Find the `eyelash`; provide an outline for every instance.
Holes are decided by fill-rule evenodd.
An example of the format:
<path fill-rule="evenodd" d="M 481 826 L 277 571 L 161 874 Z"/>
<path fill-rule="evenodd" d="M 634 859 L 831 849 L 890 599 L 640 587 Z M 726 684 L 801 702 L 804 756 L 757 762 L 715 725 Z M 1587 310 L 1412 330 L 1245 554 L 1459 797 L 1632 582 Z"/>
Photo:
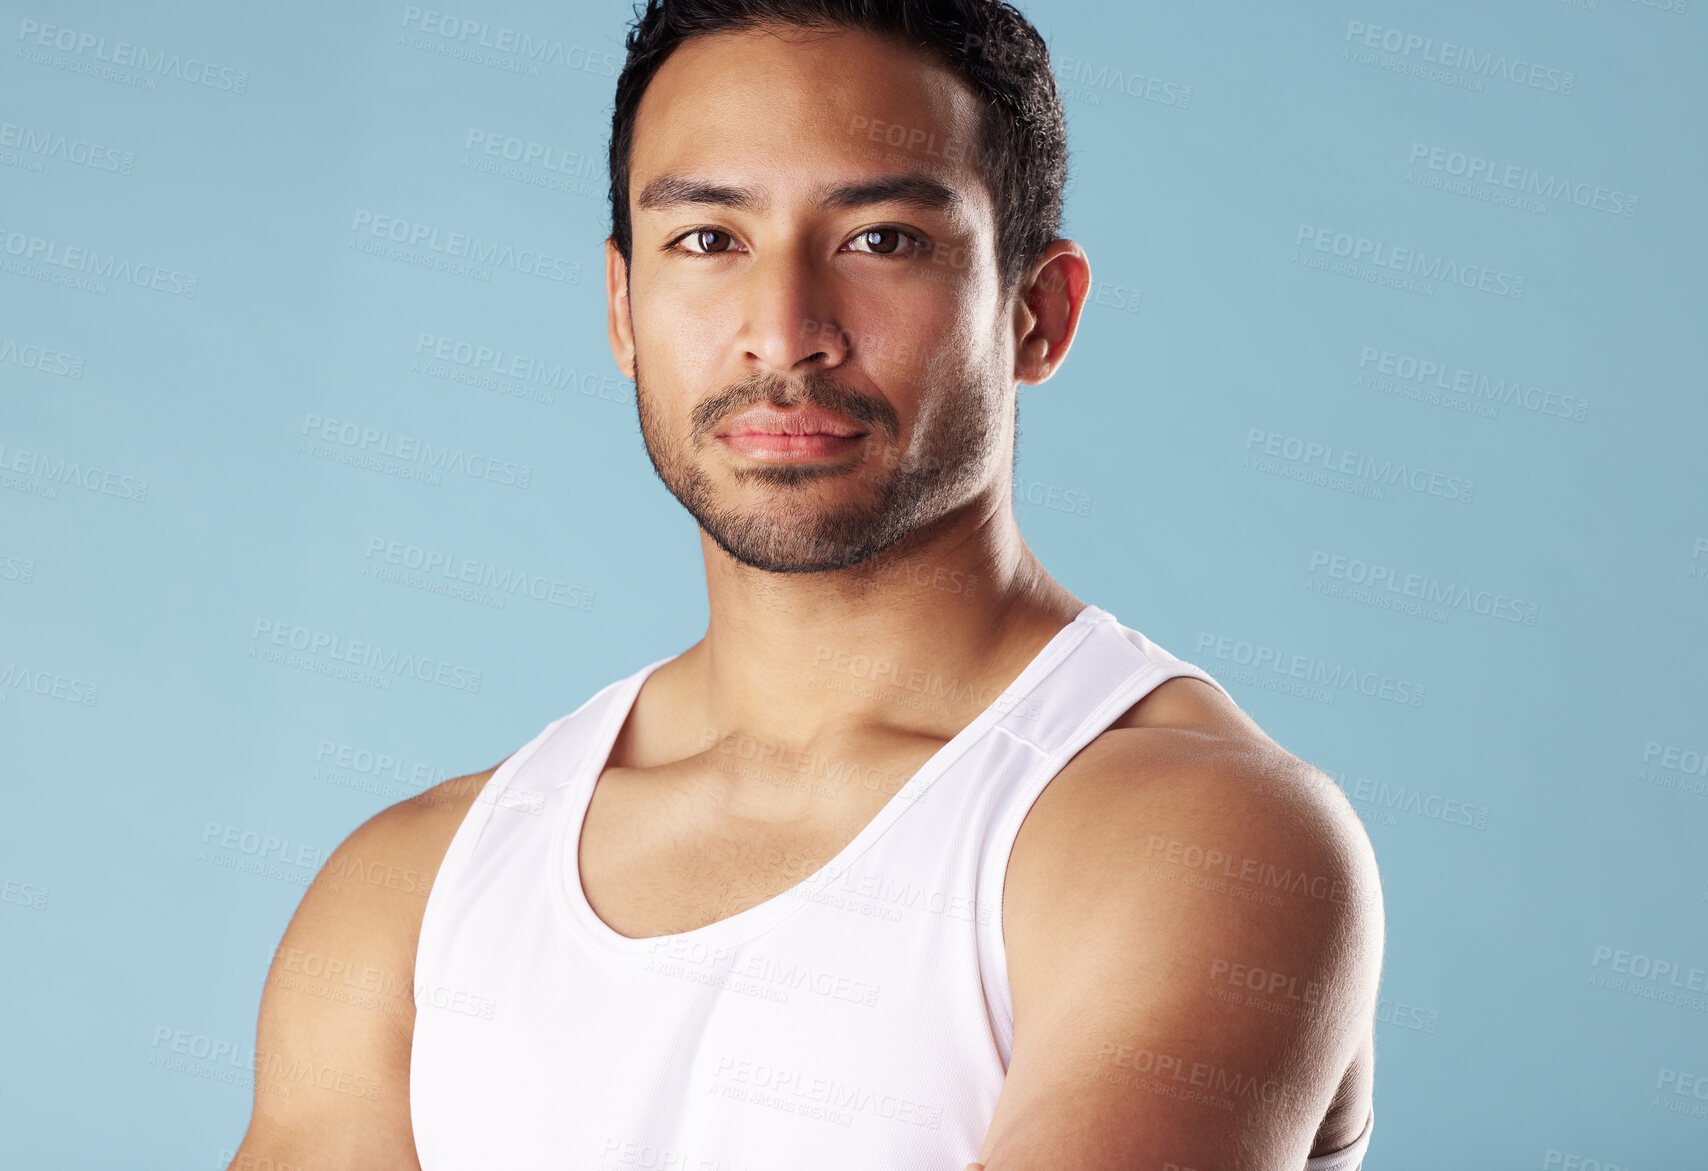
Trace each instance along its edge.
<path fill-rule="evenodd" d="M 909 253 L 893 254 L 866 252 L 856 254 L 870 255 L 887 260 L 901 260 L 916 257 L 929 248 L 929 242 L 919 235 L 893 224 L 882 224 L 863 229 L 851 236 L 849 241 L 877 231 L 893 231 L 913 243 L 914 247 Z M 727 230 L 711 226 L 697 226 L 681 233 L 666 244 L 663 250 L 698 259 L 709 259 L 732 254 L 726 251 L 714 253 L 696 252 L 676 247 L 684 240 L 699 233 L 716 232 L 733 236 Z"/>

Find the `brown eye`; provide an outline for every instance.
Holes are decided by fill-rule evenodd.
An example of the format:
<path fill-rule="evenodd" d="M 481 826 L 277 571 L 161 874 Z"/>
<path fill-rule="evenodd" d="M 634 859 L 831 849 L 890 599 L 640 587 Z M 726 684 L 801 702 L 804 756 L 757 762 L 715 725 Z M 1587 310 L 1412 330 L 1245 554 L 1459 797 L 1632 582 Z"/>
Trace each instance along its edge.
<path fill-rule="evenodd" d="M 727 251 L 732 238 L 729 233 L 716 229 L 699 229 L 686 235 L 683 241 L 691 241 L 698 247 L 690 247 L 688 251 L 704 254 L 715 254 Z M 717 238 L 723 238 L 724 242 L 721 247 L 716 244 Z"/>
<path fill-rule="evenodd" d="M 900 233 L 893 229 L 875 229 L 863 234 L 865 240 L 873 252 L 881 254 L 887 254 L 891 253 L 901 246 L 901 240 Z M 882 242 L 886 237 L 895 237 L 894 241 L 886 247 Z"/>
<path fill-rule="evenodd" d="M 890 254 L 901 247 L 902 241 L 900 232 L 895 229 L 881 228 L 862 233 L 862 238 L 869 247 L 869 250 L 877 254 Z M 885 245 L 885 239 L 894 236 L 894 240 Z"/>
<path fill-rule="evenodd" d="M 849 243 L 856 246 L 852 250 L 866 254 L 895 257 L 904 256 L 921 251 L 924 247 L 924 242 L 907 231 L 893 227 L 878 227 L 863 231 L 851 239 Z"/>

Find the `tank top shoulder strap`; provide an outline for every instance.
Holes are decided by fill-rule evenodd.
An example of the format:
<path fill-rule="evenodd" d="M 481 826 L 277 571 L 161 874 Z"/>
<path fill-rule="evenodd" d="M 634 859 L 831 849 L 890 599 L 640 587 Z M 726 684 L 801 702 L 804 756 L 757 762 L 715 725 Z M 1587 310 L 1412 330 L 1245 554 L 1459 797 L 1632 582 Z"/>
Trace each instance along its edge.
<path fill-rule="evenodd" d="M 553 719 L 493 770 L 457 827 L 438 868 L 427 898 L 415 959 L 417 975 L 431 974 L 446 960 L 451 941 L 448 934 L 457 916 L 466 913 L 478 893 L 469 885 L 470 865 L 490 866 L 494 859 L 521 853 L 524 848 L 540 848 L 547 842 L 584 754 L 615 714 L 632 696 L 648 673 L 673 656 L 668 656 L 601 687 L 571 712 Z M 511 810 L 536 816 L 502 816 Z"/>
<path fill-rule="evenodd" d="M 500 781 L 500 772 L 508 780 L 525 765 L 534 774 L 547 773 L 554 789 L 571 782 L 573 770 L 558 765 L 579 761 L 580 755 L 609 729 L 606 725 L 620 713 L 626 713 L 641 685 L 654 670 L 678 656 L 673 654 L 653 661 L 627 675 L 605 684 L 572 711 L 551 721 L 531 740 L 504 762 L 491 781 Z"/>
<path fill-rule="evenodd" d="M 1138 631 L 1121 625 L 1111 612 L 1091 604 L 1080 620 L 1090 629 L 1057 660 L 1047 678 L 1040 680 L 1000 723 L 1005 730 L 1051 756 L 1072 744 L 1064 760 L 1080 749 L 1159 683 L 1181 675 L 1197 678 L 1228 694 L 1222 684 L 1201 667 L 1176 657 Z"/>

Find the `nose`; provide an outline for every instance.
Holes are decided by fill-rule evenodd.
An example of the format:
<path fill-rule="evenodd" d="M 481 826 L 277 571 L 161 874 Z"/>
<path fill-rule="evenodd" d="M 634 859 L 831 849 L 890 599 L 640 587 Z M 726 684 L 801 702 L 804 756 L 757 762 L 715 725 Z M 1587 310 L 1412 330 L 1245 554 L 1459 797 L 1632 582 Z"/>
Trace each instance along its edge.
<path fill-rule="evenodd" d="M 798 376 L 805 371 L 833 369 L 847 360 L 852 338 L 839 324 L 833 292 L 828 286 L 829 276 L 809 258 L 777 252 L 750 267 L 742 294 L 743 322 L 740 337 L 745 362 L 779 375 Z"/>

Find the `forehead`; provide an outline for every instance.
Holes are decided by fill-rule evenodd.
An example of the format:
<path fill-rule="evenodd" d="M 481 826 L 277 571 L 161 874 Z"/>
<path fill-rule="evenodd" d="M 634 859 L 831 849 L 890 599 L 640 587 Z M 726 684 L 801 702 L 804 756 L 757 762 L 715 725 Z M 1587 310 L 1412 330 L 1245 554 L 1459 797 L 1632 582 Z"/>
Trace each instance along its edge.
<path fill-rule="evenodd" d="M 630 158 L 630 201 L 654 175 L 687 174 L 778 190 L 812 187 L 828 178 L 918 172 L 957 189 L 975 207 L 983 195 L 978 98 L 954 70 L 926 52 L 853 30 L 815 31 L 787 28 L 742 30 L 695 36 L 674 51 L 649 83 L 636 114 Z"/>

